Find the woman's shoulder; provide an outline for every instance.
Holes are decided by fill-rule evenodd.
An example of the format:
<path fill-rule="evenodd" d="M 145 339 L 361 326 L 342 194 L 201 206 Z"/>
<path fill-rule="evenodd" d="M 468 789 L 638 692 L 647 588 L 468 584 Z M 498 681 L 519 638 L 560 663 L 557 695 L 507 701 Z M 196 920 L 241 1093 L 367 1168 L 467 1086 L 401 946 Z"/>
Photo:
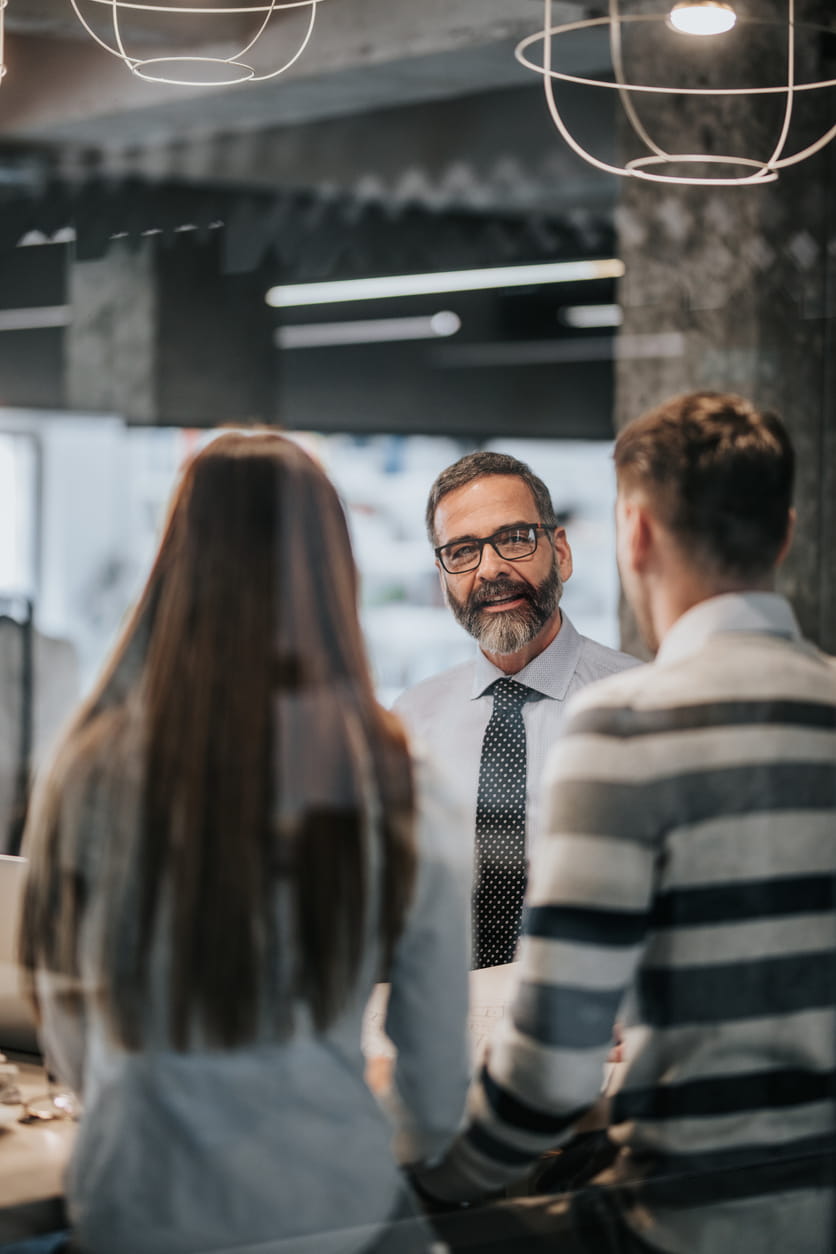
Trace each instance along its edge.
<path fill-rule="evenodd" d="M 44 834 L 56 824 L 65 837 L 60 843 L 77 850 L 81 836 L 86 846 L 95 832 L 97 821 L 120 799 L 135 796 L 141 785 L 142 767 L 138 746 L 140 742 L 129 711 L 120 706 L 105 709 L 87 716 L 84 721 L 70 726 L 56 747 L 52 757 L 38 774 L 33 792 L 27 835 L 30 847 L 37 846 Z M 126 812 L 133 812 L 135 808 L 131 800 L 124 808 Z"/>

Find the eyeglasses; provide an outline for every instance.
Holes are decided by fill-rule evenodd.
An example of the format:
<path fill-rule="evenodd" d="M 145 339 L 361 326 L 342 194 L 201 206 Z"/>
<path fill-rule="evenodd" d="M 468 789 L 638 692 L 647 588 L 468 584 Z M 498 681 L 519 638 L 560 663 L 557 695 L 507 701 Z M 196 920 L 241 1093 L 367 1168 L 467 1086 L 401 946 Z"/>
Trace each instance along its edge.
<path fill-rule="evenodd" d="M 537 524 L 531 524 L 503 529 L 485 538 L 468 538 L 436 548 L 434 553 L 447 573 L 461 574 L 476 569 L 481 563 L 484 546 L 489 543 L 500 558 L 510 561 L 517 561 L 532 555 L 536 550 L 540 532 L 551 533 L 555 528 Z"/>

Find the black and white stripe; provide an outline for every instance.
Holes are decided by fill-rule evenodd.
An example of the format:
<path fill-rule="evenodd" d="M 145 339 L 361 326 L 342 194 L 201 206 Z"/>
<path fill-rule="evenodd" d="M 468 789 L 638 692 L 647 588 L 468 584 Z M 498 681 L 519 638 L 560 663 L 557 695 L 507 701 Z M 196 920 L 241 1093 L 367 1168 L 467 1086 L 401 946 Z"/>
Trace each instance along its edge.
<path fill-rule="evenodd" d="M 615 1018 L 627 1023 L 628 1059 L 612 1108 L 611 1136 L 625 1148 L 620 1160 L 643 1181 L 640 1198 L 665 1220 L 644 1234 L 665 1249 L 696 1249 L 691 1208 L 791 1191 L 805 1224 L 823 1178 L 832 1183 L 836 1073 L 836 667 L 809 647 L 789 640 L 743 632 L 716 637 L 684 660 L 618 675 L 581 693 L 547 774 L 544 826 L 530 872 L 519 987 L 510 1023 L 503 1026 L 470 1104 L 470 1121 L 448 1160 L 448 1197 L 499 1186 L 557 1140 L 598 1095 Z M 710 1231 L 717 1251 L 734 1254 L 722 1224 Z"/>

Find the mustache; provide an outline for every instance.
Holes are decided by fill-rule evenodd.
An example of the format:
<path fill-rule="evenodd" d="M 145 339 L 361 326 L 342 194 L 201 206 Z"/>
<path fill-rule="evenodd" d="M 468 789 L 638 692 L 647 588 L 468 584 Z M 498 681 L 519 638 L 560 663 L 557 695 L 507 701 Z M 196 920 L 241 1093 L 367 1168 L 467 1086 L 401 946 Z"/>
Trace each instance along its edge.
<path fill-rule="evenodd" d="M 492 601 L 500 598 L 513 596 L 532 601 L 534 590 L 522 582 L 506 578 L 500 578 L 494 581 L 482 585 L 479 590 L 474 592 L 470 598 L 471 607 L 478 607 Z"/>

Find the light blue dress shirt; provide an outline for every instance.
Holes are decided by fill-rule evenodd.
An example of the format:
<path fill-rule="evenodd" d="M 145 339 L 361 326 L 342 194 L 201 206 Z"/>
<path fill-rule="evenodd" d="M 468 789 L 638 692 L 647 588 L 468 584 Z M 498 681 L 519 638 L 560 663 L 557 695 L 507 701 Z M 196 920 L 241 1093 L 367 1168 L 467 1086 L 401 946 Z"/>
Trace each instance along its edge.
<path fill-rule="evenodd" d="M 473 840 L 482 741 L 494 701 L 487 689 L 504 674 L 477 648 L 473 659 L 421 682 L 401 695 L 393 707 L 405 723 L 417 748 L 430 757 L 444 774 L 466 820 L 462 838 Z M 536 838 L 540 784 L 549 751 L 560 730 L 569 698 L 590 683 L 639 664 L 633 656 L 611 649 L 579 634 L 564 612 L 561 627 L 553 642 L 512 678 L 534 690 L 538 697 L 527 702 L 523 709 L 527 746 L 526 812 L 528 849 Z"/>

